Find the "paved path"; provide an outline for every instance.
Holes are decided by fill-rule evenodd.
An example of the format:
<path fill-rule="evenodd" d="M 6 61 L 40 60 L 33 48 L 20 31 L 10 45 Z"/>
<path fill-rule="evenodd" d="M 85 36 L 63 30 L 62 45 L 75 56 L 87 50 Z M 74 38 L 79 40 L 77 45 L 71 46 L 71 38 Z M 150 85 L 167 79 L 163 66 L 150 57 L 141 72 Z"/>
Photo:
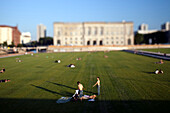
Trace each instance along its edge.
<path fill-rule="evenodd" d="M 129 52 L 135 54 L 147 56 L 156 58 L 166 60 L 170 60 L 170 54 L 166 54 L 166 55 L 163 53 L 150 52 L 146 51 L 138 50 L 124 50 L 125 52 Z"/>
<path fill-rule="evenodd" d="M 25 55 L 23 54 L 8 54 L 6 55 L 0 55 L 0 58 L 4 58 L 11 57 Z"/>

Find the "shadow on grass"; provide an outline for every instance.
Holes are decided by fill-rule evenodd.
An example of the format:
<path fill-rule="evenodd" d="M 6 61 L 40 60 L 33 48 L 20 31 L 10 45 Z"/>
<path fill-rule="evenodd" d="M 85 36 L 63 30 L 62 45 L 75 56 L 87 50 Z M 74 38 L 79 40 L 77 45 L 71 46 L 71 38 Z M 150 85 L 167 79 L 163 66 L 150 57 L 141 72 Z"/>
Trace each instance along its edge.
<path fill-rule="evenodd" d="M 51 83 L 58 86 L 65 87 L 71 89 L 76 90 L 78 89 L 65 85 L 61 84 L 48 81 L 45 82 Z M 89 91 L 83 90 L 83 92 L 85 92 L 89 94 L 96 94 L 96 93 Z"/>
<path fill-rule="evenodd" d="M 150 72 L 142 71 L 143 73 L 150 74 L 156 74 L 154 72 Z"/>
<path fill-rule="evenodd" d="M 47 89 L 43 87 L 37 86 L 32 84 L 30 85 L 43 90 L 51 93 L 55 95 L 66 96 L 72 96 L 73 94 L 69 92 L 63 92 L 61 93 Z"/>
<path fill-rule="evenodd" d="M 83 113 L 81 112 L 90 113 L 148 113 L 146 112 L 153 113 L 169 113 L 170 111 L 169 104 L 170 106 L 170 101 L 156 100 L 138 100 L 134 101 L 132 100 L 125 101 L 125 100 L 120 101 L 116 100 L 110 101 L 98 101 L 100 100 L 93 102 L 86 101 L 78 102 L 70 102 L 62 104 L 57 104 L 56 101 L 58 99 L 25 99 L 5 98 L 0 98 L 1 113 Z"/>

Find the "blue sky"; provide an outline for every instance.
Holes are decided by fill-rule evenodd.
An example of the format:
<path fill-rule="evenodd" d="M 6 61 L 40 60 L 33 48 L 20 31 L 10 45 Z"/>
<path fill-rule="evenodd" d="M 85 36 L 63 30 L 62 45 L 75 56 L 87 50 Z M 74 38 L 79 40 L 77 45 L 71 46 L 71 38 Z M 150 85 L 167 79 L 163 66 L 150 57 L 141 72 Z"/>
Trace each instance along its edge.
<path fill-rule="evenodd" d="M 134 30 L 136 30 L 140 24 L 145 23 L 149 25 L 149 29 L 160 29 L 161 24 L 165 23 L 166 21 L 170 21 L 170 0 L 0 0 L 0 25 L 9 25 L 14 26 L 18 25 L 20 32 L 31 32 L 32 36 L 32 40 L 36 40 L 36 25 L 43 23 L 47 28 L 47 36 L 53 36 L 53 22 L 77 22 L 92 21 L 96 21 L 115 22 L 124 20 L 127 21 L 134 21 Z"/>

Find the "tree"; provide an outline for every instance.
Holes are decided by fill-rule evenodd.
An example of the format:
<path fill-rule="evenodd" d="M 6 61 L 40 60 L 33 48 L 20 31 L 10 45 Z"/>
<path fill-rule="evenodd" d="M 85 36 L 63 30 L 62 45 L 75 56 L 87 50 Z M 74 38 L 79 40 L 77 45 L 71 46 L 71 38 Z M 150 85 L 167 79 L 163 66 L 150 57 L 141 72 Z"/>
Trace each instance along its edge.
<path fill-rule="evenodd" d="M 142 44 L 144 41 L 144 36 L 141 34 L 137 33 L 136 35 L 135 33 L 135 44 Z"/>
<path fill-rule="evenodd" d="M 32 41 L 31 44 L 32 47 L 36 47 L 37 45 L 37 41 Z"/>
<path fill-rule="evenodd" d="M 46 37 L 44 38 L 40 38 L 39 41 L 39 45 L 53 45 L 53 38 L 51 37 Z"/>
<path fill-rule="evenodd" d="M 8 45 L 8 47 L 15 47 L 13 40 L 11 45 Z"/>
<path fill-rule="evenodd" d="M 17 47 L 23 47 L 23 44 L 18 44 Z"/>
<path fill-rule="evenodd" d="M 7 41 L 6 40 L 3 44 L 3 48 L 4 47 L 6 46 L 7 48 L 8 43 L 7 45 Z"/>

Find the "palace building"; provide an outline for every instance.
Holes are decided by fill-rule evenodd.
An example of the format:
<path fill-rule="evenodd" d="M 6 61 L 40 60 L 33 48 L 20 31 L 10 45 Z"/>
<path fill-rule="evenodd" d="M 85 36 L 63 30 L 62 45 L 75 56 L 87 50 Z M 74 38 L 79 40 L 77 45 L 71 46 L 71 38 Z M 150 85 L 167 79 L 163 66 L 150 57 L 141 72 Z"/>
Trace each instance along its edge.
<path fill-rule="evenodd" d="M 76 46 L 98 45 L 133 45 L 134 43 L 133 23 L 134 22 L 128 22 L 122 21 L 124 22 L 91 22 L 73 23 L 55 22 L 54 25 L 54 39 L 53 39 L 55 47 L 57 45 L 65 46 L 69 45 Z"/>

